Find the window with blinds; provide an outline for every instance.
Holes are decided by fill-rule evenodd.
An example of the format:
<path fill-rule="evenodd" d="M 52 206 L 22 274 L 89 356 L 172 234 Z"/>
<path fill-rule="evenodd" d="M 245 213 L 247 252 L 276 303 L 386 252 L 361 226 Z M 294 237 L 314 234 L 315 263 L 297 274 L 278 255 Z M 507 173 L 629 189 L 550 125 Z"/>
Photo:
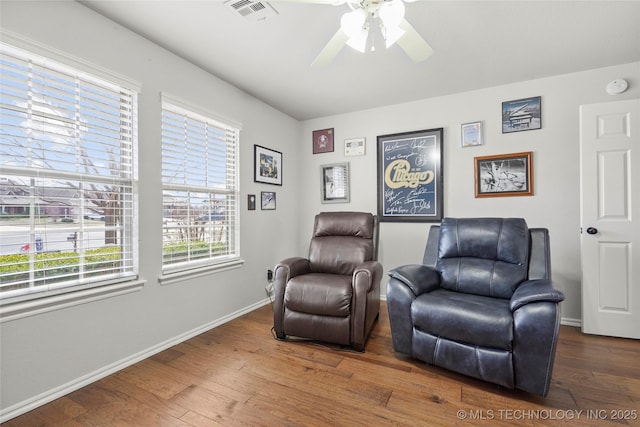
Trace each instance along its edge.
<path fill-rule="evenodd" d="M 237 161 L 239 129 L 208 117 L 163 95 L 162 110 L 162 174 L 163 196 L 163 273 L 170 273 L 236 260 L 240 257 L 239 238 L 238 174 Z"/>
<path fill-rule="evenodd" d="M 5 44 L 0 44 L 0 205 L 0 298 L 29 296 L 40 297 L 128 280 L 136 276 L 134 192 L 135 174 L 134 154 L 136 141 L 136 92 L 51 60 Z"/>

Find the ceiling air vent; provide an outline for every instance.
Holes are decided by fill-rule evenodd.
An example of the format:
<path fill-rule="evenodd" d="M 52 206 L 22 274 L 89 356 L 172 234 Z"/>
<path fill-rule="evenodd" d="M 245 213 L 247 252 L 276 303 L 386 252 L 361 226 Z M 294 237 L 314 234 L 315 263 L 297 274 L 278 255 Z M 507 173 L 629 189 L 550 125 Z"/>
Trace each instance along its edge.
<path fill-rule="evenodd" d="M 278 13 L 271 5 L 265 1 L 239 0 L 229 0 L 224 2 L 226 6 L 240 15 L 245 18 L 254 21 L 261 21 L 265 20 L 269 17 L 276 16 Z"/>

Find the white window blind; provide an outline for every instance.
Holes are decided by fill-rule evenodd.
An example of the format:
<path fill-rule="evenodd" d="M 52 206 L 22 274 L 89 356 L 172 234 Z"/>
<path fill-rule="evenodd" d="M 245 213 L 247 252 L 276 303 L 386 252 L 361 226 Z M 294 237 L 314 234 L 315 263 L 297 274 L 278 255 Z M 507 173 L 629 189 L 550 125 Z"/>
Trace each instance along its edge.
<path fill-rule="evenodd" d="M 162 109 L 162 172 L 163 194 L 163 273 L 170 273 L 238 259 L 240 255 L 239 240 L 239 224 L 237 151 L 238 147 L 239 129 L 178 105 L 163 96 Z"/>
<path fill-rule="evenodd" d="M 130 279 L 136 275 L 134 194 L 135 172 L 134 155 L 136 140 L 136 92 L 48 59 L 5 44 L 0 44 L 0 219 L 0 297 L 41 296 L 76 290 Z"/>

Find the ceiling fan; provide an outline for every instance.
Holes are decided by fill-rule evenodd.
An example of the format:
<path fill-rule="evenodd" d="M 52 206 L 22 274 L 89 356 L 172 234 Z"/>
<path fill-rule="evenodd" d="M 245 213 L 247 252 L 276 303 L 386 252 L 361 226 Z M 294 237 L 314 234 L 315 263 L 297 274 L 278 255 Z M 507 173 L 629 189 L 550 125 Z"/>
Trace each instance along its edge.
<path fill-rule="evenodd" d="M 302 0 L 302 2 L 323 3 L 337 5 L 347 3 L 351 10 L 342 16 L 340 27 L 313 62 L 311 66 L 324 66 L 330 63 L 346 44 L 359 52 L 374 51 L 382 42 L 387 49 L 397 43 L 413 61 L 418 62 L 424 61 L 434 53 L 432 48 L 404 17 L 405 11 L 404 0 Z"/>
<path fill-rule="evenodd" d="M 288 1 L 302 3 L 315 3 L 331 5 L 342 5 L 346 3 L 351 10 L 342 15 L 340 27 L 335 34 L 314 60 L 311 66 L 327 66 L 346 45 L 361 52 L 372 51 L 383 44 L 387 48 L 397 43 L 414 62 L 420 62 L 425 60 L 435 52 L 431 47 L 409 23 L 404 17 L 405 11 L 404 2 L 413 2 L 418 0 L 371 0 L 271 0 L 275 1 Z M 255 21 L 265 20 L 269 14 L 278 14 L 268 2 L 259 0 L 223 0 L 226 5 L 246 18 L 250 17 Z"/>

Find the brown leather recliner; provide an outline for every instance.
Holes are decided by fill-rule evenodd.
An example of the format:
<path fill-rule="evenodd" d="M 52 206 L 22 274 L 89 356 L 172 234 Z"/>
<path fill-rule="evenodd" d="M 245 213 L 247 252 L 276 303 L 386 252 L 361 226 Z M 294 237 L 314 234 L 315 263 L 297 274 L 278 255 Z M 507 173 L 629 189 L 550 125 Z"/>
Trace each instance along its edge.
<path fill-rule="evenodd" d="M 354 212 L 324 212 L 316 215 L 308 258 L 294 257 L 285 259 L 275 267 L 274 284 L 274 329 L 278 340 L 291 336 L 349 346 L 358 351 L 364 351 L 365 343 L 379 313 L 382 266 L 377 260 L 378 234 L 378 218 L 370 213 Z"/>

